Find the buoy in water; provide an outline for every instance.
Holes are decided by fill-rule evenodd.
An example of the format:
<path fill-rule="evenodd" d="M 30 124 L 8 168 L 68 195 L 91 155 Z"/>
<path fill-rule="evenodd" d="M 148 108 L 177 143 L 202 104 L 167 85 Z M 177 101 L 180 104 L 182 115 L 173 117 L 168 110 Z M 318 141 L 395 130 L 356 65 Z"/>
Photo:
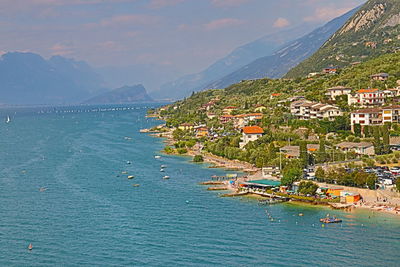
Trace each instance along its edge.
<path fill-rule="evenodd" d="M 28 250 L 32 250 L 33 248 L 33 246 L 31 242 L 28 246 Z"/>

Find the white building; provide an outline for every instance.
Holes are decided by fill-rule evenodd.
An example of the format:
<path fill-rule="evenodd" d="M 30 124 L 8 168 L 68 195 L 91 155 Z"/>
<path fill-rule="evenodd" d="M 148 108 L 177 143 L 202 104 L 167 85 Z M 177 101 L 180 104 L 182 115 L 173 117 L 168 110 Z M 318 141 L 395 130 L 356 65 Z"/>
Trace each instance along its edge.
<path fill-rule="evenodd" d="M 291 114 L 302 120 L 317 119 L 323 119 L 334 120 L 338 116 L 342 116 L 343 114 L 339 108 L 335 106 L 307 101 L 299 102 L 301 101 L 297 101 L 292 103 L 291 108 Z"/>
<path fill-rule="evenodd" d="M 367 109 L 363 109 L 355 111 L 350 114 L 351 126 L 353 132 L 354 130 L 354 125 L 358 124 L 362 126 L 379 125 L 383 124 L 382 123 L 382 110 L 379 108 L 371 108 Z"/>
<path fill-rule="evenodd" d="M 335 87 L 327 89 L 327 91 L 326 95 L 332 100 L 336 100 L 336 97 L 339 96 L 343 95 L 347 95 L 351 94 L 352 89 L 347 87 L 340 86 L 336 86 L 338 87 Z"/>
<path fill-rule="evenodd" d="M 257 126 L 247 126 L 242 129 L 242 142 L 238 145 L 240 145 L 240 148 L 242 148 L 250 142 L 255 141 L 260 138 L 264 134 L 264 130 L 261 127 Z"/>
<path fill-rule="evenodd" d="M 377 89 L 362 89 L 357 91 L 355 95 L 349 95 L 348 100 L 348 105 L 352 105 L 369 106 L 380 106 L 384 104 L 386 96 L 384 92 Z"/>

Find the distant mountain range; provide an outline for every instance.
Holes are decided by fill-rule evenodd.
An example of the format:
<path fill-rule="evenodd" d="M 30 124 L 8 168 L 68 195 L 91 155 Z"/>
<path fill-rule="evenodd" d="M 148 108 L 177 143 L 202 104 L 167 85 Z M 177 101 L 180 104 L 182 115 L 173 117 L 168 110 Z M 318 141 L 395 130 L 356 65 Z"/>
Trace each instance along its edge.
<path fill-rule="evenodd" d="M 190 95 L 192 91 L 197 91 L 202 89 L 212 82 L 225 76 L 233 72 L 260 57 L 270 55 L 279 47 L 290 40 L 292 40 L 303 35 L 312 29 L 316 25 L 304 24 L 304 25 L 265 36 L 253 42 L 251 42 L 236 49 L 225 57 L 217 61 L 202 72 L 184 76 L 172 82 L 167 83 L 161 86 L 160 90 L 152 92 L 151 95 L 156 98 L 167 99 L 178 99 Z"/>
<path fill-rule="evenodd" d="M 387 53 L 400 51 L 400 0 L 369 0 L 314 54 L 289 72 L 286 77 L 290 78 L 302 76 L 306 75 L 311 72 L 321 71 L 322 68 L 332 66 L 344 67 L 353 63 L 365 61 Z"/>
<path fill-rule="evenodd" d="M 286 74 L 289 70 L 310 56 L 321 47 L 322 44 L 327 40 L 355 13 L 357 9 L 354 9 L 339 17 L 334 19 L 323 26 L 296 40 L 292 41 L 280 48 L 270 56 L 262 57 L 222 78 L 211 83 L 204 88 L 209 89 L 218 89 L 227 87 L 242 80 L 256 79 L 265 77 L 274 78 L 279 78 Z"/>
<path fill-rule="evenodd" d="M 84 102 L 84 104 L 124 104 L 142 102 L 153 102 L 154 100 L 147 94 L 146 90 L 143 85 L 139 84 L 139 85 L 130 86 L 126 86 L 112 90 L 113 91 L 106 92 L 98 96 L 92 98 Z"/>
<path fill-rule="evenodd" d="M 55 56 L 47 60 L 36 54 L 30 53 L 13 52 L 2 55 L 0 59 L 0 103 L 7 104 L 62 104 L 77 103 L 92 96 L 105 91 L 101 77 L 93 71 L 89 65 L 84 62 L 64 58 L 60 56 Z"/>

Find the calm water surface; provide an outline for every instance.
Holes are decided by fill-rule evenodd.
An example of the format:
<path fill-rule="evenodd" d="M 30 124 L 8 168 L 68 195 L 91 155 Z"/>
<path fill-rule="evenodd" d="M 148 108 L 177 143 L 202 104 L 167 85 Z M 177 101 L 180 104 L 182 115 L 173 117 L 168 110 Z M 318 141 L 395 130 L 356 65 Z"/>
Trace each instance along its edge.
<path fill-rule="evenodd" d="M 224 175 L 224 171 L 190 163 L 188 158 L 183 157 L 163 156 L 158 160 L 153 157 L 163 147 L 162 140 L 138 133 L 139 129 L 160 123 L 145 117 L 145 105 L 138 105 L 126 111 L 54 113 L 37 114 L 35 109 L 2 110 L 0 112 L 1 120 L 9 113 L 13 119 L 10 124 L 0 123 L 0 266 L 119 266 L 123 265 L 154 266 L 208 266 L 212 265 L 229 266 L 342 266 L 346 265 L 367 266 L 400 266 L 400 220 L 391 216 L 374 214 L 364 211 L 350 213 L 290 204 L 275 205 L 269 207 L 259 206 L 255 200 L 243 199 L 219 198 L 217 193 L 209 192 L 197 184 L 215 174 Z M 344 223 L 322 228 L 318 220 L 327 213 L 335 214 L 344 219 Z M 160 164 L 168 165 L 165 173 L 160 173 Z M 129 181 L 123 171 L 136 177 Z M 30 242 L 35 248 L 30 252 L 26 249 Z M 162 180 L 163 175 L 171 175 L 171 180 Z M 40 187 L 49 188 L 44 192 L 39 192 Z M 140 188 L 131 185 L 140 183 Z M 304 212 L 303 218 L 297 215 Z M 274 220 L 270 220 L 267 211 Z"/>

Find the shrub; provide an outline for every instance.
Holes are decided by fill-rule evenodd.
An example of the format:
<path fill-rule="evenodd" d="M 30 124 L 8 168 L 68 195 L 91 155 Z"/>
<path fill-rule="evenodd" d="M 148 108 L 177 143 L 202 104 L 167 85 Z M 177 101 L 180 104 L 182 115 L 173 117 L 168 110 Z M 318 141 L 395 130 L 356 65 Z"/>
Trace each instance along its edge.
<path fill-rule="evenodd" d="M 179 154 L 186 154 L 187 153 L 187 149 L 185 148 L 178 148 L 177 151 Z"/>
<path fill-rule="evenodd" d="M 168 154 L 174 153 L 174 149 L 169 146 L 167 146 L 164 148 L 164 152 Z"/>
<path fill-rule="evenodd" d="M 300 181 L 298 192 L 305 195 L 315 195 L 316 192 L 318 188 L 318 185 L 310 181 L 302 181 L 301 183 Z"/>
<path fill-rule="evenodd" d="M 193 159 L 193 162 L 203 162 L 204 160 L 203 156 L 201 155 L 195 155 Z"/>

